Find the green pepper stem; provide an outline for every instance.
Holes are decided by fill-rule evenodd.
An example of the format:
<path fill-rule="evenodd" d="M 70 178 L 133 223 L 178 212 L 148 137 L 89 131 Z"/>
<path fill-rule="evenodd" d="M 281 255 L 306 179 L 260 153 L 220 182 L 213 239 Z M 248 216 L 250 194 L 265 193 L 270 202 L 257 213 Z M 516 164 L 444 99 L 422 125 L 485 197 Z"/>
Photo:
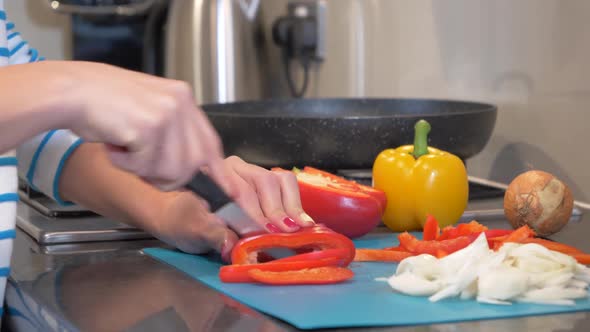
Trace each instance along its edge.
<path fill-rule="evenodd" d="M 416 159 L 423 155 L 428 154 L 428 145 L 427 141 L 428 137 L 428 133 L 430 132 L 431 128 L 430 124 L 424 120 L 419 120 L 415 125 L 414 129 L 415 129 L 414 145 L 413 154 Z"/>

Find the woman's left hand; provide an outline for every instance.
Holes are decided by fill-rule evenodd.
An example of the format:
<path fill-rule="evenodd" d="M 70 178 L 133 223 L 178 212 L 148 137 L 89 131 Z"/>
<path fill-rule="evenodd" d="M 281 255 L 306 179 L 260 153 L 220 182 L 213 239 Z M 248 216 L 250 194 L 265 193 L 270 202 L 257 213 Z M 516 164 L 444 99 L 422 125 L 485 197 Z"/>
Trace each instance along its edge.
<path fill-rule="evenodd" d="M 237 189 L 236 202 L 259 224 L 269 232 L 293 232 L 305 227 L 313 226 L 314 222 L 302 209 L 297 181 L 293 173 L 284 171 L 271 171 L 245 162 L 237 157 L 230 157 L 224 160 L 224 164 L 233 176 Z M 182 192 L 166 193 L 157 210 L 159 211 L 146 228 L 157 237 L 185 252 L 198 254 L 207 252 L 212 249 L 220 252 L 227 262 L 231 250 L 239 238 L 233 231 L 226 227 L 225 223 L 209 211 L 206 204 L 202 199 L 190 192 Z"/>

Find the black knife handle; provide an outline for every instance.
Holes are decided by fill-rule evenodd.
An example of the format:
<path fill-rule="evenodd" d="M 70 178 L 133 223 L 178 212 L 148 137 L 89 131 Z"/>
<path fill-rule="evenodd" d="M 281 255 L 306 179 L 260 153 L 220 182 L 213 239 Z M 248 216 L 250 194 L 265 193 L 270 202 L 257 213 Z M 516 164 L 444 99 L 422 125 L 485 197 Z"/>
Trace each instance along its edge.
<path fill-rule="evenodd" d="M 210 177 L 203 173 L 199 172 L 184 186 L 208 202 L 212 213 L 216 211 L 223 206 L 232 201 L 227 195 Z"/>

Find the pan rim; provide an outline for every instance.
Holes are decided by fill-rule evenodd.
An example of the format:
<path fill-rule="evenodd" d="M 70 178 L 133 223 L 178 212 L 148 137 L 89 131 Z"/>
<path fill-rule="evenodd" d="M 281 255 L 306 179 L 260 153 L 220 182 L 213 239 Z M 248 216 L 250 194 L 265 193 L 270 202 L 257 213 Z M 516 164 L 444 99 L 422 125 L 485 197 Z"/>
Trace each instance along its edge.
<path fill-rule="evenodd" d="M 359 103 L 370 102 L 376 103 L 381 102 L 390 102 L 394 101 L 407 102 L 436 103 L 461 105 L 461 107 L 473 107 L 466 110 L 451 111 L 442 113 L 419 113 L 422 117 L 444 116 L 457 116 L 469 114 L 490 113 L 496 113 L 498 108 L 497 105 L 485 102 L 471 100 L 459 99 L 429 98 L 412 98 L 408 97 L 400 98 L 370 97 L 356 98 L 346 97 L 342 98 L 332 97 L 328 98 L 311 98 L 299 99 L 289 98 L 275 99 L 245 100 L 223 103 L 213 103 L 203 104 L 200 106 L 208 116 L 216 116 L 225 117 L 238 116 L 241 118 L 277 118 L 279 114 L 251 114 L 243 112 L 239 112 L 223 110 L 211 110 L 211 108 L 217 108 L 243 106 L 258 104 L 260 105 L 282 103 L 307 103 L 316 101 L 323 102 L 336 102 L 340 103 L 349 102 Z M 356 120 L 360 119 L 391 118 L 401 118 L 416 117 L 417 114 L 408 113 L 404 114 L 396 113 L 398 114 L 362 115 L 338 116 L 338 119 L 352 119 Z M 323 116 L 315 114 L 307 114 L 303 115 L 288 113 L 279 118 L 291 119 L 295 118 L 300 119 L 326 119 L 333 118 L 333 116 Z"/>

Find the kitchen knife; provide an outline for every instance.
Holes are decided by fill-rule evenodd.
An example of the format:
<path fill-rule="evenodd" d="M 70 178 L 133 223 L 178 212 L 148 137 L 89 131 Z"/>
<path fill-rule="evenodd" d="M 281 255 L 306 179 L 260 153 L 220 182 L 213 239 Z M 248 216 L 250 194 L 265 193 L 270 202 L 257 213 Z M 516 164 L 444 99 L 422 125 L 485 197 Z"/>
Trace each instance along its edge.
<path fill-rule="evenodd" d="M 265 229 L 257 223 L 235 202 L 206 174 L 200 172 L 195 175 L 185 187 L 209 203 L 211 212 L 213 213 L 226 223 L 226 225 L 241 237 L 249 234 L 260 233 L 266 233 Z"/>
<path fill-rule="evenodd" d="M 265 229 L 255 221 L 235 202 L 206 174 L 198 172 L 185 187 L 208 202 L 211 212 L 221 219 L 232 230 L 241 237 L 257 234 L 268 233 Z M 272 248 L 264 251 L 268 254 L 277 259 L 287 257 L 296 253 L 288 248 Z"/>

